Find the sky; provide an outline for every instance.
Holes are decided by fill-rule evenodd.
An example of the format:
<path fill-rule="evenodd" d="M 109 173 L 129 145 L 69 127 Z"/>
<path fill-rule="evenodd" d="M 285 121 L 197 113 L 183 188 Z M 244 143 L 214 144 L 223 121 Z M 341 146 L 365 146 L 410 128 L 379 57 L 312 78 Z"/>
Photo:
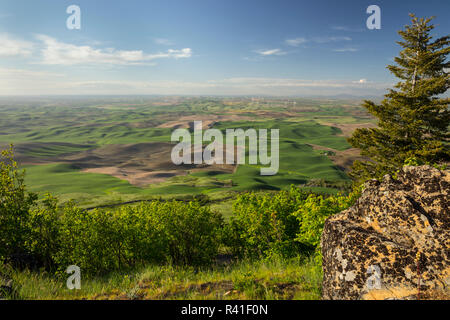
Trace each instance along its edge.
<path fill-rule="evenodd" d="M 408 14 L 413 13 L 419 16 L 436 16 L 434 35 L 442 36 L 450 33 L 450 0 L 388 0 L 384 1 L 346 0 L 150 0 L 0 0 L 0 95 L 142 95 L 147 94 L 176 95 L 257 95 L 290 96 L 382 95 L 396 80 L 386 68 L 400 51 L 398 31 L 411 21 Z M 366 11 L 370 5 L 378 5 L 381 10 L 381 29 L 369 30 L 365 24 L 370 15 Z M 71 15 L 65 11 L 72 5 L 77 5 L 81 12 L 81 29 L 68 29 L 66 21 Z"/>

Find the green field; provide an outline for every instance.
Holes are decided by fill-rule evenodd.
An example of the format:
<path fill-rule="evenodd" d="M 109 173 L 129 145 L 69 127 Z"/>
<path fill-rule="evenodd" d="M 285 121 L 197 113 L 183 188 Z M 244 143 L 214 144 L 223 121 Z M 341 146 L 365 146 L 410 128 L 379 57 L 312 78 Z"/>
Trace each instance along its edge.
<path fill-rule="evenodd" d="M 42 101 L 36 106 L 0 104 L 0 144 L 4 146 L 10 143 L 15 144 L 19 162 L 27 172 L 26 181 L 29 189 L 42 195 L 48 191 L 64 200 L 75 199 L 80 205 L 88 206 L 159 197 L 167 198 L 187 195 L 206 194 L 213 198 L 225 197 L 236 192 L 255 190 L 271 191 L 285 189 L 291 185 L 306 186 L 313 178 L 338 184 L 349 180 L 347 174 L 336 166 L 327 155 L 311 145 L 342 151 L 350 147 L 340 129 L 323 123 L 354 123 L 371 121 L 354 102 L 344 101 L 312 100 L 297 99 L 294 105 L 291 100 L 275 99 L 258 102 L 235 98 L 174 98 L 169 102 L 161 98 L 125 99 L 103 99 L 56 100 Z M 223 131 L 230 128 L 280 130 L 280 165 L 278 174 L 274 176 L 261 176 L 259 165 L 239 165 L 234 173 L 214 170 L 188 171 L 187 175 L 177 176 L 143 186 L 132 185 L 126 180 L 107 174 L 81 172 L 82 166 L 76 161 L 60 161 L 64 156 L 80 154 L 110 145 L 116 146 L 158 142 L 169 142 L 174 128 L 163 125 L 184 118 L 192 120 L 213 119 L 211 127 Z M 336 193 L 339 189 L 331 187 L 311 186 L 308 188 L 317 192 Z M 102 159 L 92 161 L 93 167 L 103 166 Z"/>

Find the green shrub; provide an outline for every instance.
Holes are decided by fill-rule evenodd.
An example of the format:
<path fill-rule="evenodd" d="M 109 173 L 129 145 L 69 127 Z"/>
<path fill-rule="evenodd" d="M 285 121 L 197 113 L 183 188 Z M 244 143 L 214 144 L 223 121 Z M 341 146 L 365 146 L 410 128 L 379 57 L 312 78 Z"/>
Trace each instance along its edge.
<path fill-rule="evenodd" d="M 44 206 L 41 208 L 36 208 L 29 211 L 29 234 L 26 241 L 26 245 L 27 251 L 31 253 L 42 262 L 44 268 L 49 269 L 55 266 L 54 257 L 60 248 L 59 243 L 60 221 L 58 213 L 58 200 L 49 194 L 47 194 L 43 202 Z"/>
<path fill-rule="evenodd" d="M 29 211 L 35 205 L 37 198 L 36 194 L 26 192 L 24 182 L 24 172 L 19 171 L 18 166 L 13 157 L 13 148 L 11 145 L 10 148 L 2 151 L 0 155 L 0 249 L 0 261 L 9 259 L 12 255 L 25 253 L 26 249 L 26 241 L 29 234 Z"/>
<path fill-rule="evenodd" d="M 297 188 L 293 187 L 288 191 L 282 191 L 272 195 L 268 194 L 248 193 L 239 195 L 233 206 L 233 215 L 227 228 L 226 241 L 235 255 L 241 257 L 251 257 L 251 258 L 275 255 L 293 256 L 298 254 L 301 249 L 299 245 L 295 240 L 299 227 L 299 220 L 293 215 L 303 203 L 308 195 Z"/>
<path fill-rule="evenodd" d="M 82 272 L 90 274 L 97 273 L 103 273 L 115 270 L 124 266 L 119 264 L 122 258 L 121 253 L 116 254 L 116 248 L 121 246 L 124 240 L 121 236 L 119 221 L 108 211 L 94 210 L 89 212 L 76 207 L 72 205 L 68 205 L 62 212 L 60 219 L 59 242 L 60 248 L 55 256 L 55 260 L 61 272 L 70 265 L 76 265 L 81 268 Z"/>
<path fill-rule="evenodd" d="M 134 267 L 139 264 L 150 263 L 163 263 L 170 262 L 175 264 L 202 265 L 212 263 L 219 250 L 221 230 L 223 223 L 222 217 L 196 202 L 185 203 L 176 201 L 170 202 L 155 201 L 134 206 L 126 206 L 113 211 L 105 210 L 85 211 L 70 204 L 57 213 L 57 208 L 51 200 L 48 206 L 32 212 L 33 229 L 30 245 L 32 252 L 44 258 L 50 265 L 55 264 L 61 273 L 70 265 L 78 265 L 85 274 L 99 274 Z"/>
<path fill-rule="evenodd" d="M 325 220 L 332 215 L 340 212 L 351 206 L 359 195 L 359 191 L 354 191 L 347 196 L 341 195 L 325 197 L 321 195 L 307 194 L 297 188 L 293 187 L 288 191 L 282 191 L 272 195 L 252 193 L 247 193 L 239 196 L 233 205 L 233 215 L 227 228 L 226 241 L 234 254 L 240 257 L 258 258 L 278 255 L 289 257 L 318 252 L 322 232 Z"/>
<path fill-rule="evenodd" d="M 299 227 L 296 240 L 303 245 L 313 250 L 319 249 L 321 235 L 325 221 L 327 218 L 348 208 L 352 205 L 359 196 L 359 191 L 355 191 L 346 196 L 340 195 L 325 197 L 321 195 L 310 194 L 294 214 L 297 218 L 299 223 Z"/>
<path fill-rule="evenodd" d="M 221 235 L 224 222 L 221 215 L 213 212 L 207 207 L 202 207 L 200 203 L 196 202 L 191 202 L 187 204 L 173 201 L 164 203 L 154 207 L 157 222 L 161 227 L 163 232 L 163 236 L 167 246 L 168 257 L 172 263 L 192 265 L 210 264 L 217 255 L 221 242 Z"/>

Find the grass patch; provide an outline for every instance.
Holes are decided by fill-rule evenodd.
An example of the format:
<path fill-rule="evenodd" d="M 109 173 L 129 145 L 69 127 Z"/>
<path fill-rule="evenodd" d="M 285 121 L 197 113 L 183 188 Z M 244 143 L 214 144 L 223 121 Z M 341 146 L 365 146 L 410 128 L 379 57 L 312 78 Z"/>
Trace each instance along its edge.
<path fill-rule="evenodd" d="M 218 265 L 212 268 L 199 270 L 189 267 L 161 266 L 149 266 L 133 272 L 114 273 L 104 277 L 86 279 L 82 278 L 81 289 L 72 291 L 66 288 L 65 279 L 55 277 L 44 272 L 38 273 L 27 271 L 15 271 L 12 276 L 19 299 L 29 300 L 38 299 L 77 299 L 122 300 L 145 299 L 155 300 L 186 299 L 219 299 L 223 300 L 246 299 L 277 300 L 296 299 L 301 300 L 320 299 L 322 275 L 321 267 L 310 258 L 303 258 L 288 259 L 274 258 L 269 260 L 247 261 L 237 262 L 226 265 Z"/>

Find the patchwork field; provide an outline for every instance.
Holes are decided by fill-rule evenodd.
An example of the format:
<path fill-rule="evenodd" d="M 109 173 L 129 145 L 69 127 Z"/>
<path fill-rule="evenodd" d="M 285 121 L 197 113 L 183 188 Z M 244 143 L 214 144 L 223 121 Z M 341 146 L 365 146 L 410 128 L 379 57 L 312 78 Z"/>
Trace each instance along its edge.
<path fill-rule="evenodd" d="M 348 183 L 349 179 L 345 171 L 359 155 L 358 150 L 352 149 L 345 139 L 358 127 L 374 127 L 373 121 L 355 101 L 285 99 L 161 97 L 112 98 L 61 98 L 25 100 L 0 100 L 0 147 L 5 148 L 9 143 L 14 143 L 16 157 L 21 166 L 26 169 L 29 189 L 43 195 L 46 191 L 58 195 L 64 202 L 72 198 L 80 205 L 87 207 L 143 199 L 181 197 L 204 194 L 211 199 L 224 199 L 235 193 L 250 190 L 270 191 L 288 188 L 292 184 L 319 192 L 336 193 Z M 229 128 L 280 129 L 280 169 L 276 176 L 260 176 L 260 165 L 174 165 L 171 160 L 171 151 L 174 145 L 170 140 L 173 129 L 182 128 L 193 129 L 193 121 L 203 121 L 203 129 L 214 128 L 223 131 Z"/>

